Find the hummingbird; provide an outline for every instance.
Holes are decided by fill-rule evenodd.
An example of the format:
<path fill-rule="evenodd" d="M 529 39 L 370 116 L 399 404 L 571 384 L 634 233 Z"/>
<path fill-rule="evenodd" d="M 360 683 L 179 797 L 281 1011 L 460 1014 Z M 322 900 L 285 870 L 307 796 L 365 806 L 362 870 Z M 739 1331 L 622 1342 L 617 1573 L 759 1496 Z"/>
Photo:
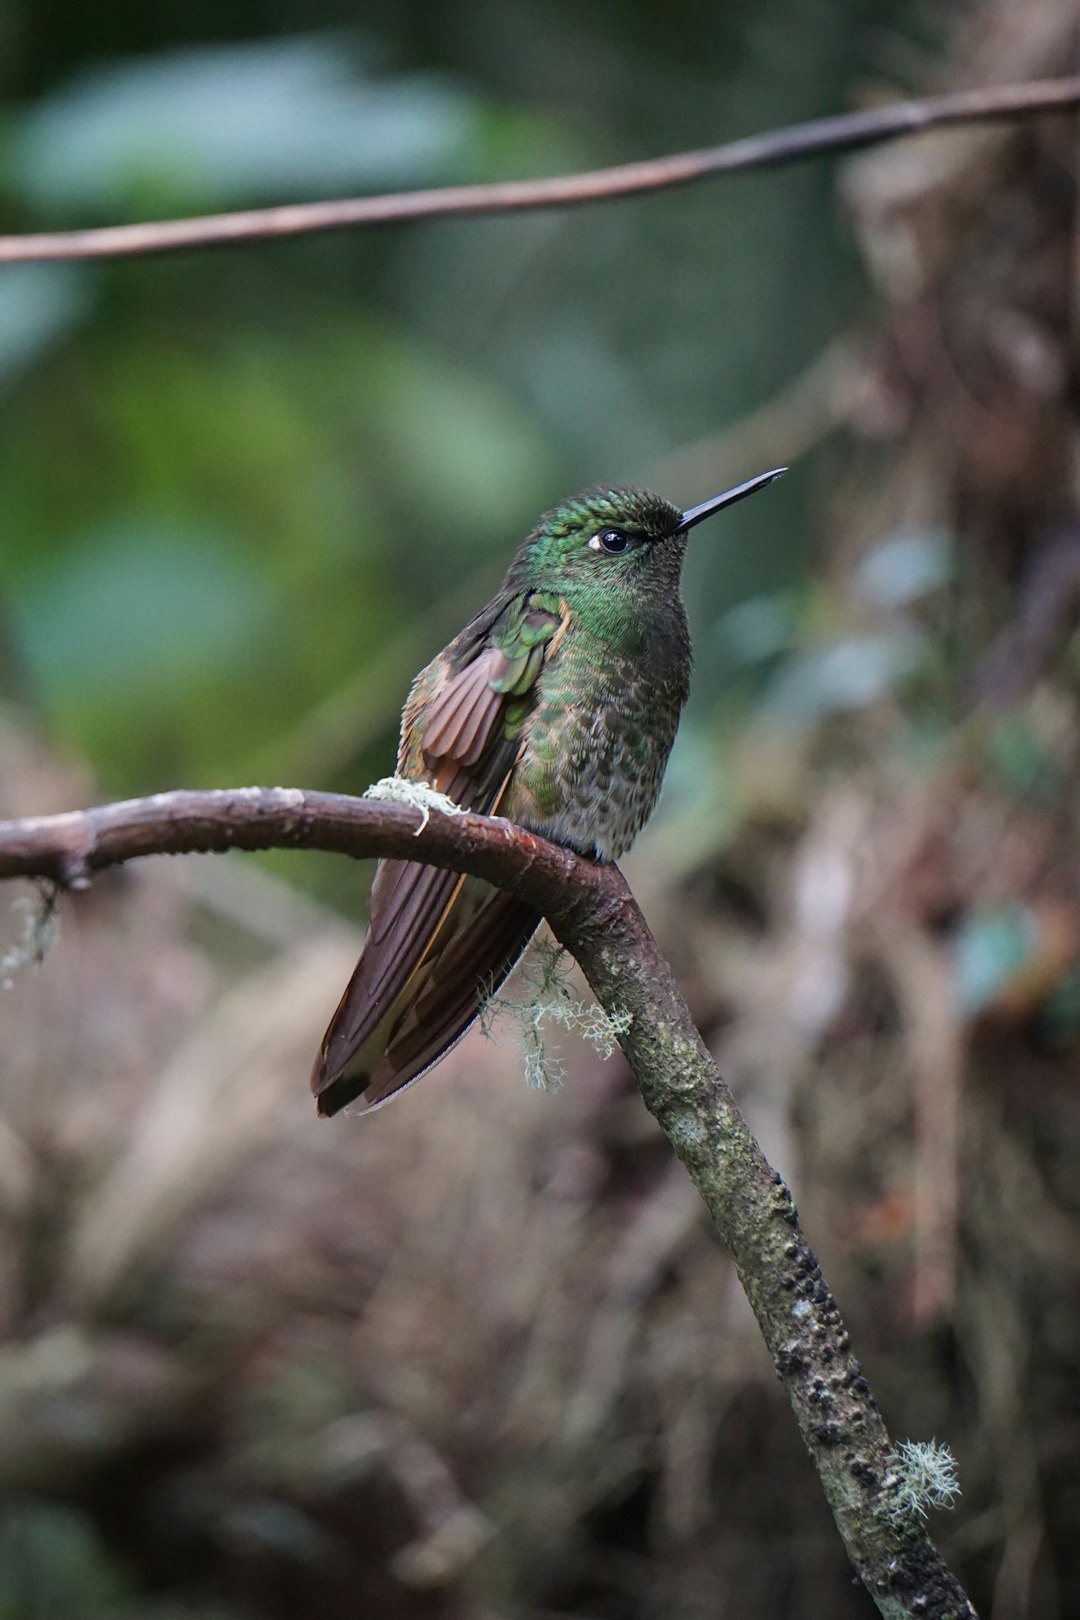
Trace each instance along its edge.
<path fill-rule="evenodd" d="M 702 521 L 770 484 L 786 470 L 779 467 L 685 511 L 648 490 L 615 487 L 588 490 L 546 513 L 521 544 L 495 596 L 416 677 L 404 706 L 396 774 L 438 791 L 469 811 L 502 817 L 598 861 L 613 861 L 626 851 L 654 808 L 690 682 L 691 644 L 680 588 L 687 534 Z M 527 903 L 480 880 L 405 860 L 380 860 L 371 891 L 369 928 L 361 956 L 321 1044 L 311 1081 L 320 1115 L 329 1116 L 359 1098 L 363 1113 L 381 1106 L 436 1064 L 478 1018 L 481 1004 L 508 976 L 542 919 Z"/>

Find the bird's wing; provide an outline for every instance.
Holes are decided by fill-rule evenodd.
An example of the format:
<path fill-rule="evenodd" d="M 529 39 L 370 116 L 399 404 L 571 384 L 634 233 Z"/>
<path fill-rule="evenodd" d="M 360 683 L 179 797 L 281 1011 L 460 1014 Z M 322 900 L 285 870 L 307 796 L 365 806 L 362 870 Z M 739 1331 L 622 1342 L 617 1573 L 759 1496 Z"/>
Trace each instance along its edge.
<path fill-rule="evenodd" d="M 332 1114 L 362 1093 L 366 1110 L 375 1107 L 423 1073 L 457 1041 L 477 1016 L 481 995 L 502 981 L 539 923 L 537 914 L 517 899 L 481 882 L 413 862 L 381 861 L 372 887 L 369 932 L 357 967 L 324 1038 L 311 1080 L 321 1114 Z M 418 676 L 405 707 L 398 773 L 437 788 L 468 810 L 496 813 L 521 747 L 522 726 L 532 706 L 538 677 L 568 621 L 567 609 L 555 596 L 536 593 L 496 601 Z"/>

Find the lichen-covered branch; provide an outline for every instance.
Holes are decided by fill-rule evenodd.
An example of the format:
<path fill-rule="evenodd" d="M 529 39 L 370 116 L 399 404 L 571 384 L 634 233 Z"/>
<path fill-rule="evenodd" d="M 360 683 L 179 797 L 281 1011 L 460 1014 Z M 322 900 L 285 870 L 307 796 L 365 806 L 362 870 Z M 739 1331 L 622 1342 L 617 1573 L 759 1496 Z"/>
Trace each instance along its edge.
<path fill-rule="evenodd" d="M 557 936 L 577 958 L 605 1010 L 622 1015 L 620 1041 L 647 1104 L 690 1173 L 737 1268 L 855 1568 L 886 1620 L 975 1620 L 971 1604 L 925 1533 L 907 1481 L 815 1256 L 801 1233 L 791 1193 L 759 1149 L 699 1035 L 666 963 L 618 869 L 593 863 L 500 819 L 433 812 L 418 833 L 423 814 L 408 805 L 293 790 L 253 788 L 215 792 L 177 792 L 61 815 L 0 823 L 0 878 L 38 877 L 72 888 L 86 887 L 95 872 L 147 854 L 298 846 L 357 856 L 401 856 L 468 872 L 515 892 L 544 913 Z"/>

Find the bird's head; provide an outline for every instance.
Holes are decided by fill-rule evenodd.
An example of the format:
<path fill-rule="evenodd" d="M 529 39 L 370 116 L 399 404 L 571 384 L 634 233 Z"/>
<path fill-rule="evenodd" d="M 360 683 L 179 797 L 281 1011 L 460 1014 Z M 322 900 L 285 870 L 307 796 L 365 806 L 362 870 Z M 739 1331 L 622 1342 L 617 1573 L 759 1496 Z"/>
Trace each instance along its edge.
<path fill-rule="evenodd" d="M 560 504 L 542 517 L 521 546 L 511 570 L 511 580 L 535 589 L 596 591 L 602 595 L 628 593 L 645 595 L 677 589 L 688 532 L 704 519 L 771 483 L 786 469 L 775 469 L 685 512 L 651 491 L 626 488 L 591 489 Z"/>

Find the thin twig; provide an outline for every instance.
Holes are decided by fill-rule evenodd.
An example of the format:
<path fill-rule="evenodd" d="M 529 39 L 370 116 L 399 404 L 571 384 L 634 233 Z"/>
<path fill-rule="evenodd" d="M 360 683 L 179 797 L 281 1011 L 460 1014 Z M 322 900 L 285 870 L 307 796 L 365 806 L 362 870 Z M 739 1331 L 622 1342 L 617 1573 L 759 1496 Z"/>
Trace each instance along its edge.
<path fill-rule="evenodd" d="M 545 913 L 556 934 L 578 959 L 605 1011 L 625 1013 L 619 1039 L 645 1100 L 695 1183 L 738 1270 L 855 1569 L 886 1619 L 975 1620 L 973 1607 L 925 1533 L 920 1513 L 905 1504 L 905 1476 L 816 1258 L 800 1231 L 790 1191 L 764 1158 L 693 1023 L 672 975 L 617 868 L 599 865 L 499 819 L 431 812 L 418 838 L 419 811 L 405 804 L 283 789 L 169 793 L 76 813 L 0 824 L 0 878 L 36 876 L 84 887 L 94 871 L 149 853 L 306 846 L 345 854 L 405 857 L 472 873 L 510 890 Z"/>
<path fill-rule="evenodd" d="M 565 176 L 460 186 L 282 206 L 190 218 L 60 232 L 0 236 L 0 263 L 107 258 L 158 253 L 257 239 L 277 239 L 330 231 L 451 216 L 501 213 L 581 205 L 680 186 L 722 174 L 781 165 L 826 153 L 844 152 L 950 125 L 1013 119 L 1043 112 L 1066 111 L 1080 106 L 1080 76 L 1061 79 L 962 91 L 934 98 L 818 120 L 737 140 L 729 144 Z"/>

